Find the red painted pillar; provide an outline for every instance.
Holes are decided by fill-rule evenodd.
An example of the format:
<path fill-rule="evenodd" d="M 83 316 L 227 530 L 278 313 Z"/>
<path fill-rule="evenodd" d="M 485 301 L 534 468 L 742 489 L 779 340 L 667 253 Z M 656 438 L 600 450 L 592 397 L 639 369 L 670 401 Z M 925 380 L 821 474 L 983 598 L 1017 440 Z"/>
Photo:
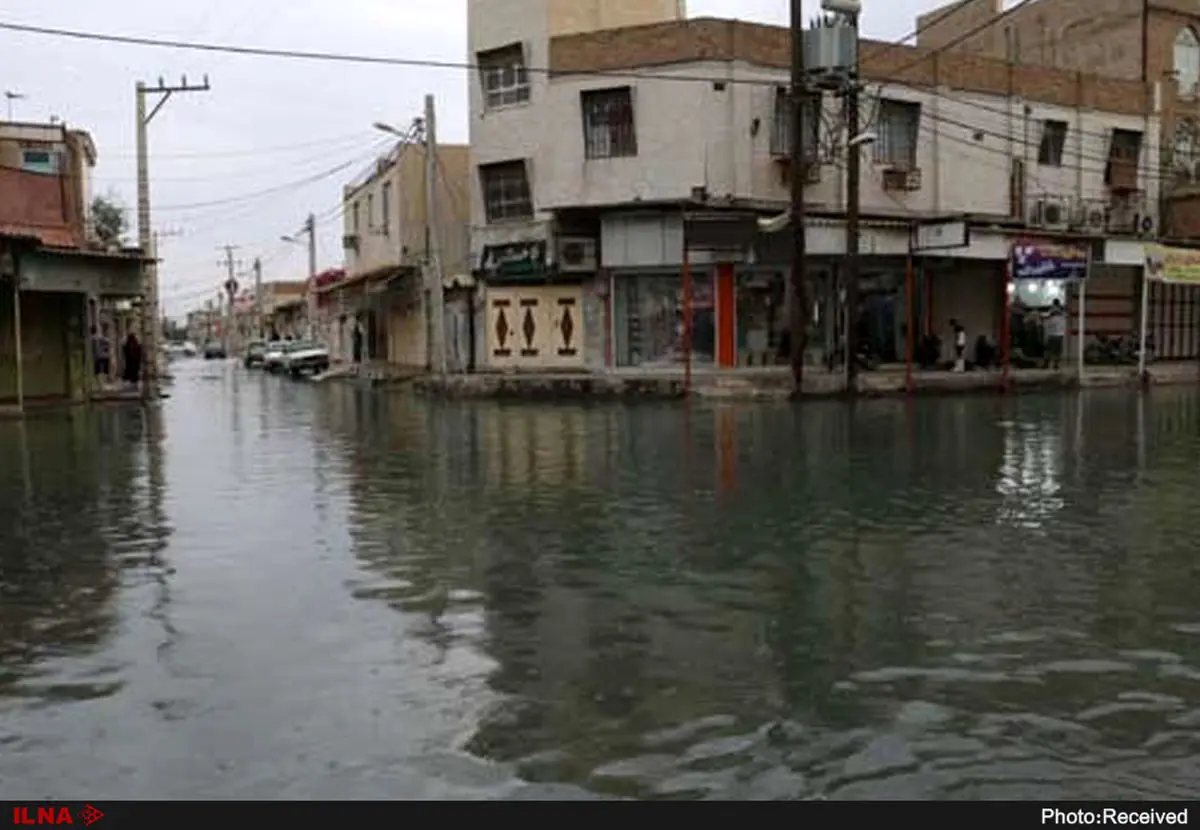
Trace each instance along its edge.
<path fill-rule="evenodd" d="M 737 366 L 736 333 L 736 299 L 734 266 L 728 262 L 717 265 L 716 291 L 717 357 L 718 366 L 722 368 L 731 368 Z"/>

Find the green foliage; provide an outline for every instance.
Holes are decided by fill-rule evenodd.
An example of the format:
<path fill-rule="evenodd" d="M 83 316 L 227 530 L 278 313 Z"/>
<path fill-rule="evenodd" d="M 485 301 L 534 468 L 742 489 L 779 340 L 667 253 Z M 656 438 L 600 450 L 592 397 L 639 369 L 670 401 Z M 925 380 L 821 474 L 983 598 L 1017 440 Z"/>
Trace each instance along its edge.
<path fill-rule="evenodd" d="M 110 245 L 117 245 L 122 244 L 128 225 L 124 208 L 112 196 L 96 196 L 93 201 L 91 207 L 92 222 L 95 233 L 101 242 Z"/>

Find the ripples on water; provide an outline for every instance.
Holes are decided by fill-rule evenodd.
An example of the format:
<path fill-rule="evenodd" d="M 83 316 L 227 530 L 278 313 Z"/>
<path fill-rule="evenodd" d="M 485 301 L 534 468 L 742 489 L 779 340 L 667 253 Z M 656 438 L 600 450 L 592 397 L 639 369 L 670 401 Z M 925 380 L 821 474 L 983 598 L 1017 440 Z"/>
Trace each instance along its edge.
<path fill-rule="evenodd" d="M 437 404 L 345 387 L 292 384 L 217 364 L 187 363 L 161 416 L 115 408 L 0 427 L 0 797 L 353 797 L 946 798 L 1191 797 L 1200 768 L 1200 582 L 1192 526 L 1200 456 L 1194 390 L 1034 398 L 710 408 Z"/>

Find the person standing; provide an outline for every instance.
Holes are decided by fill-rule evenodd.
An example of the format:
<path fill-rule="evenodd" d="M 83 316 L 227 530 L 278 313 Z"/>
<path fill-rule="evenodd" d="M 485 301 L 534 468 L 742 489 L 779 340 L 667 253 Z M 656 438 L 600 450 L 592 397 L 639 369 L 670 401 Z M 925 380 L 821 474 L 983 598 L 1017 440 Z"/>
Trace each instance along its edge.
<path fill-rule="evenodd" d="M 952 319 L 950 323 L 953 334 L 954 351 L 955 355 L 954 372 L 965 372 L 965 358 L 967 342 L 967 333 L 965 327 L 956 319 Z"/>
<path fill-rule="evenodd" d="M 99 331 L 94 325 L 91 330 L 94 376 L 108 378 L 111 367 L 111 346 L 107 336 Z"/>
<path fill-rule="evenodd" d="M 1065 311 L 1059 299 L 1055 299 L 1050 309 L 1045 315 L 1044 326 L 1046 341 L 1046 355 L 1045 364 L 1046 368 L 1060 369 L 1063 354 L 1067 323 Z"/>
<path fill-rule="evenodd" d="M 134 333 L 130 331 L 122 347 L 123 366 L 122 379 L 127 384 L 136 385 L 140 381 L 143 356 L 143 352 L 140 342 Z"/>

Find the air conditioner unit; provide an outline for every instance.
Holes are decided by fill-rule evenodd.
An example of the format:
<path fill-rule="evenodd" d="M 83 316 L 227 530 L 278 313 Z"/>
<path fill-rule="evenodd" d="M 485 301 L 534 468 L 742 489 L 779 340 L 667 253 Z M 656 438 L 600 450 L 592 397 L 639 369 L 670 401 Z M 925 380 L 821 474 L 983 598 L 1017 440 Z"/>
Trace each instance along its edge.
<path fill-rule="evenodd" d="M 562 237 L 557 240 L 557 260 L 560 271 L 564 273 L 574 273 L 595 272 L 598 266 L 597 243 L 595 239 L 584 237 Z"/>
<path fill-rule="evenodd" d="M 1079 204 L 1072 224 L 1073 228 L 1092 233 L 1103 233 L 1108 229 L 1109 211 L 1107 204 L 1100 201 L 1085 201 Z"/>
<path fill-rule="evenodd" d="M 1135 215 L 1134 220 L 1134 233 L 1140 236 L 1147 237 L 1152 237 L 1156 235 L 1157 231 L 1157 224 L 1156 217 L 1147 213 L 1140 213 Z"/>
<path fill-rule="evenodd" d="M 1051 197 L 1039 197 L 1031 201 L 1027 217 L 1027 224 L 1033 227 L 1053 229 L 1066 229 L 1070 224 L 1070 211 L 1065 199 Z"/>
<path fill-rule="evenodd" d="M 356 234 L 351 234 L 343 236 L 343 249 L 358 250 L 359 244 L 359 236 Z"/>

